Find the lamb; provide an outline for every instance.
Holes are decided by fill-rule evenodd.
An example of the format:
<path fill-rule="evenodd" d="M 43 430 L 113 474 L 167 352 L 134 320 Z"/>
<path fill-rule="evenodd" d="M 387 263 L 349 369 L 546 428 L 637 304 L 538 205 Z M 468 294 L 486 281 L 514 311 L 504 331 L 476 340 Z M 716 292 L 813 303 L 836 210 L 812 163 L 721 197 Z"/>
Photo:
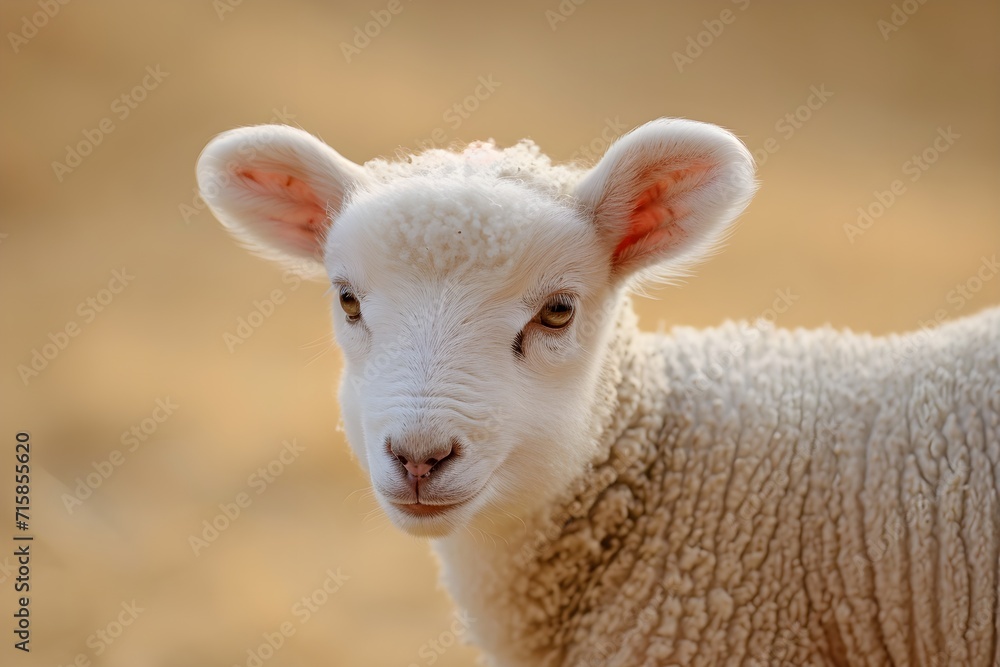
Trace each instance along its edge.
<path fill-rule="evenodd" d="M 476 621 L 471 632 L 487 663 L 498 667 L 705 665 L 1000 665 L 1000 307 L 918 334 L 877 338 L 829 329 L 789 331 L 740 323 L 654 335 L 639 332 L 628 293 L 641 281 L 674 278 L 717 245 L 755 192 L 753 159 L 741 142 L 722 128 L 686 120 L 660 118 L 620 138 L 593 169 L 555 165 L 529 140 L 504 149 L 479 141 L 459 151 L 429 150 L 402 160 L 354 164 L 305 131 L 281 126 L 248 127 L 224 133 L 209 143 L 198 162 L 199 190 L 217 217 L 245 244 L 268 257 L 325 271 L 337 295 L 333 331 L 345 358 L 339 397 L 348 440 L 389 518 L 406 533 L 432 538 L 450 594 Z"/>

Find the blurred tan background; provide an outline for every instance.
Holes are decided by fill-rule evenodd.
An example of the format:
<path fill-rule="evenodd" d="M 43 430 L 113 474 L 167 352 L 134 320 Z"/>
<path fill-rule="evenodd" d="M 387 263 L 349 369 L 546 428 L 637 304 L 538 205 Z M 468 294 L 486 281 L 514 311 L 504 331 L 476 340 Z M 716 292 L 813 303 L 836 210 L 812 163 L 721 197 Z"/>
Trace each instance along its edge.
<path fill-rule="evenodd" d="M 13 438 L 18 429 L 31 431 L 33 446 L 31 657 L 12 650 L 12 557 L 0 557 L 0 665 L 150 667 L 470 665 L 475 650 L 453 644 L 464 628 L 455 623 L 426 544 L 397 533 L 377 510 L 339 432 L 334 390 L 341 359 L 329 343 L 329 302 L 324 285 L 298 282 L 241 250 L 194 200 L 194 162 L 212 135 L 235 126 L 281 120 L 308 129 L 357 162 L 426 144 L 492 138 L 505 145 L 528 135 L 557 160 L 596 156 L 616 133 L 664 114 L 724 124 L 743 138 L 759 157 L 761 189 L 727 248 L 681 287 L 664 289 L 639 305 L 646 328 L 758 317 L 787 295 L 778 325 L 848 327 L 882 333 L 907 330 L 1000 303 L 1000 281 L 990 260 L 1000 251 L 1000 5 L 994 2 L 707 2 L 433 2 L 422 0 L 339 2 L 232 0 L 163 3 L 16 1 L 0 4 L 0 114 L 0 266 L 2 303 L 2 517 L 12 515 Z M 277 289 L 281 301 L 246 340 L 225 338 Z M 204 528 L 243 493 L 250 505 L 209 543 Z M 13 517 L 0 532 L 3 555 L 12 552 Z M 266 646 L 282 629 L 295 631 L 275 651 Z"/>

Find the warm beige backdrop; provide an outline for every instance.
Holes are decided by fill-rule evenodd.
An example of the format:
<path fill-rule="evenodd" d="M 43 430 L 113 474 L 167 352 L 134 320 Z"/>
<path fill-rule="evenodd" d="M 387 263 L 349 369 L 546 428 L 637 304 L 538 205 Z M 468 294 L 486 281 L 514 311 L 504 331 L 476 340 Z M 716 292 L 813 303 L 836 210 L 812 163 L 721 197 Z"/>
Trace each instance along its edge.
<path fill-rule="evenodd" d="M 200 667 L 256 664 L 247 655 L 284 624 L 296 631 L 264 666 L 471 665 L 475 652 L 451 645 L 449 608 L 426 545 L 397 533 L 377 511 L 339 433 L 333 389 L 341 361 L 329 344 L 328 299 L 321 284 L 298 284 L 236 247 L 207 212 L 192 210 L 194 160 L 217 131 L 285 116 L 359 162 L 427 142 L 495 138 L 504 145 L 529 135 L 556 159 L 579 157 L 619 130 L 662 115 L 690 117 L 729 126 L 759 154 L 762 188 L 728 247 L 681 288 L 664 289 L 640 305 L 644 326 L 704 325 L 765 314 L 782 290 L 795 302 L 777 318 L 780 325 L 849 327 L 881 333 L 911 329 L 932 318 L 964 315 L 1000 302 L 998 268 L 982 263 L 1000 253 L 1000 7 L 994 2 L 791 2 L 467 2 L 397 1 L 337 2 L 238 0 L 163 2 L 21 0 L 0 4 L 0 234 L 2 318 L 0 516 L 9 517 L 13 433 L 29 428 L 34 441 L 32 659 L 11 650 L 11 579 L 0 556 L 0 665 L 105 665 L 117 667 Z M 188 538 L 242 492 L 253 502 L 197 557 Z M 231 353 L 223 336 L 275 289 L 284 303 Z M 76 333 L 26 385 L 17 370 L 69 325 Z M 349 579 L 307 618 L 292 606 L 322 586 L 329 570 Z M 111 465 L 111 475 L 70 513 L 63 501 L 88 474 Z M 304 449 L 263 486 L 255 473 L 294 439 Z M 108 629 L 132 600 L 144 610 L 107 648 L 93 632 Z M 878 212 L 897 178 L 895 199 L 851 243 L 843 225 L 857 224 L 859 206 Z M 356 53 L 345 47 L 373 16 L 392 19 Z M 131 277 L 117 295 L 102 291 L 122 268 Z M 121 435 L 145 421 L 144 441 Z M 60 167 L 79 143 L 87 156 Z M 0 529 L 4 546 L 13 532 L 12 520 Z M 911 161 L 927 149 L 926 171 Z"/>

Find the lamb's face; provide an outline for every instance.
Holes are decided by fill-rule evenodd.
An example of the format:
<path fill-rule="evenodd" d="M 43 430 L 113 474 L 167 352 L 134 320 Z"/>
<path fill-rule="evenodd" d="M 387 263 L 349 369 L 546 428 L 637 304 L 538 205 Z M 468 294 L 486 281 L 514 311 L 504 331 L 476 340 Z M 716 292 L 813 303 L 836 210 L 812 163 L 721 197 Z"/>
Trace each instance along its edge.
<path fill-rule="evenodd" d="M 347 204 L 327 237 L 325 263 L 335 294 L 334 328 L 346 362 L 339 396 L 348 439 L 370 474 L 378 500 L 396 524 L 417 535 L 439 535 L 467 522 L 485 507 L 517 514 L 544 489 L 558 487 L 590 451 L 585 439 L 602 334 L 612 324 L 602 308 L 612 289 L 609 264 L 597 231 L 576 209 L 518 184 L 492 178 L 460 178 L 444 183 L 420 177 L 373 188 Z"/>
<path fill-rule="evenodd" d="M 232 231 L 261 252 L 281 259 L 304 259 L 324 268 L 333 288 L 335 333 L 346 363 L 339 396 L 348 439 L 370 476 L 379 501 L 395 524 L 417 535 L 442 536 L 486 514 L 509 515 L 532 509 L 581 473 L 593 451 L 592 417 L 598 396 L 596 386 L 621 292 L 630 276 L 648 269 L 673 270 L 706 251 L 747 203 L 754 189 L 752 157 L 737 139 L 717 127 L 686 121 L 659 120 L 640 127 L 615 144 L 594 170 L 576 177 L 555 168 L 524 145 L 502 151 L 482 145 L 460 154 L 429 154 L 429 162 L 443 161 L 447 168 L 359 167 L 303 131 L 277 126 L 238 129 L 214 139 L 199 160 L 199 185 L 209 206 Z"/>

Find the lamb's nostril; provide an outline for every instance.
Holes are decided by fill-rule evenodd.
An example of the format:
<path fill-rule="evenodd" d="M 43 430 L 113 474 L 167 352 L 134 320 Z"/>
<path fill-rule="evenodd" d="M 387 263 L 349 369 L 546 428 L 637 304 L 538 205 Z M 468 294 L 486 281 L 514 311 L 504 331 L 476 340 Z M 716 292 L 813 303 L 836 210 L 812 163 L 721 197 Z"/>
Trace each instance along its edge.
<path fill-rule="evenodd" d="M 449 458 L 454 454 L 454 447 L 449 446 L 447 450 L 443 449 L 424 459 L 422 461 L 410 459 L 402 455 L 396 455 L 397 460 L 402 464 L 410 477 L 418 479 L 422 479 L 427 477 Z"/>

